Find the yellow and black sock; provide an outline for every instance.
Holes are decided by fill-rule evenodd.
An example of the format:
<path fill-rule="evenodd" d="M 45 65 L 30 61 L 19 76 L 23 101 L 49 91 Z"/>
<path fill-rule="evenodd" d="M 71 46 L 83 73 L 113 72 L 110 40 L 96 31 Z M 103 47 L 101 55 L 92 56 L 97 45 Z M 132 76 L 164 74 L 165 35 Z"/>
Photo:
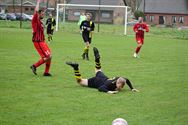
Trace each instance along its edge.
<path fill-rule="evenodd" d="M 81 80 L 81 75 L 79 71 L 79 68 L 78 67 L 74 67 L 75 79 L 76 77 L 77 82 L 80 82 Z"/>
<path fill-rule="evenodd" d="M 99 62 L 98 64 L 96 61 L 96 66 L 95 64 L 96 69 L 101 69 L 101 63 Z"/>
<path fill-rule="evenodd" d="M 86 47 L 84 49 L 84 54 L 87 60 L 89 59 L 89 49 L 90 48 Z"/>
<path fill-rule="evenodd" d="M 48 41 L 50 41 L 50 36 L 48 36 Z"/>
<path fill-rule="evenodd" d="M 97 65 L 95 65 L 96 69 L 101 69 L 101 65 L 100 60 L 99 58 L 95 60 L 95 64 Z"/>
<path fill-rule="evenodd" d="M 78 68 L 76 71 L 74 68 L 75 77 L 78 82 L 81 80 L 81 75 Z"/>
<path fill-rule="evenodd" d="M 84 49 L 84 53 L 87 54 L 89 52 L 89 48 L 85 47 Z"/>

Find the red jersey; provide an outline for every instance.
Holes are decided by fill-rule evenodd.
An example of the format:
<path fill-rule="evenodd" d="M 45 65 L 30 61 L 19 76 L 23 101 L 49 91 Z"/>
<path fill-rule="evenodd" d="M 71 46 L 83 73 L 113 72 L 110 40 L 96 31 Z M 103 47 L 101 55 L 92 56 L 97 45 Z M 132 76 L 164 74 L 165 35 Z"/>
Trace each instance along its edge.
<path fill-rule="evenodd" d="M 144 30 L 145 28 L 146 32 L 149 32 L 149 29 L 146 23 L 138 23 L 136 24 L 135 24 L 133 28 L 134 32 L 136 32 L 136 38 L 144 38 Z"/>
<path fill-rule="evenodd" d="M 32 30 L 33 36 L 32 41 L 35 42 L 44 42 L 45 39 L 44 34 L 44 28 L 43 24 L 40 19 L 39 20 L 38 14 L 36 11 L 34 15 L 33 14 L 32 24 L 32 28 L 33 32 Z"/>

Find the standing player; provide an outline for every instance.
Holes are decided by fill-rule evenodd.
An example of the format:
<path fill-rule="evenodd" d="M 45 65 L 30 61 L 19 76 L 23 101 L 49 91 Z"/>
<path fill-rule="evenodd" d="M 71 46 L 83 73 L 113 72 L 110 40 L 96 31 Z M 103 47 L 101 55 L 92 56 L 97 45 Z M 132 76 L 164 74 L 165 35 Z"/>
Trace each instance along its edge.
<path fill-rule="evenodd" d="M 82 36 L 85 43 L 85 46 L 84 51 L 82 55 L 83 59 L 89 60 L 89 48 L 91 43 L 92 35 L 93 32 L 95 27 L 94 22 L 91 21 L 91 19 L 92 15 L 89 13 L 86 14 L 86 19 L 84 22 L 83 20 L 80 26 L 80 30 L 82 31 Z"/>
<path fill-rule="evenodd" d="M 82 86 L 90 87 L 91 88 L 95 88 L 102 92 L 111 93 L 109 94 L 114 94 L 122 90 L 125 84 L 126 83 L 133 92 L 140 92 L 136 89 L 134 89 L 129 79 L 122 77 L 115 77 L 112 79 L 110 79 L 106 76 L 104 74 L 101 69 L 100 57 L 98 49 L 94 47 L 93 50 L 94 50 L 95 62 L 96 63 L 95 68 L 96 76 L 88 79 L 85 79 L 81 78 L 81 75 L 79 71 L 79 65 L 77 63 L 67 62 L 65 63 L 70 66 L 73 67 L 75 73 L 75 77 L 78 83 Z"/>
<path fill-rule="evenodd" d="M 86 16 L 84 12 L 82 13 L 81 13 L 78 23 L 79 27 L 81 25 L 82 21 L 86 20 Z"/>
<path fill-rule="evenodd" d="M 136 58 L 138 57 L 138 54 L 141 48 L 144 43 L 144 31 L 149 32 L 149 29 L 146 23 L 143 22 L 143 18 L 141 17 L 140 16 L 138 20 L 139 22 L 138 23 L 134 25 L 133 29 L 136 34 L 136 38 L 137 44 L 138 44 L 134 54 L 133 56 Z"/>
<path fill-rule="evenodd" d="M 48 40 L 49 44 L 51 40 L 52 41 L 53 41 L 52 37 L 54 29 L 55 25 L 56 27 L 56 22 L 51 13 L 50 12 L 49 17 L 46 21 L 47 28 Z"/>
<path fill-rule="evenodd" d="M 45 71 L 43 75 L 46 76 L 51 76 L 51 74 L 49 72 L 50 67 L 51 63 L 51 52 L 48 46 L 45 41 L 44 32 L 44 26 L 42 22 L 42 20 L 44 17 L 44 12 L 43 10 L 39 10 L 39 8 L 40 0 L 38 0 L 37 3 L 35 10 L 35 12 L 33 16 L 32 23 L 33 37 L 32 39 L 34 46 L 38 52 L 41 57 L 41 59 L 30 67 L 32 70 L 32 72 L 36 75 L 37 75 L 36 71 L 37 67 L 39 67 L 41 65 L 45 63 L 46 64 Z"/>

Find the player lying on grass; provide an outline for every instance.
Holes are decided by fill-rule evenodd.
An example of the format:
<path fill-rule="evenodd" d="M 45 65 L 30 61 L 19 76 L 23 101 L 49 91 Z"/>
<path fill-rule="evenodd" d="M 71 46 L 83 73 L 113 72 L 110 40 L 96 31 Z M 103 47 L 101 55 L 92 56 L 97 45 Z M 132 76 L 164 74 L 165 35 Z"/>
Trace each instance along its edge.
<path fill-rule="evenodd" d="M 51 74 L 49 72 L 50 67 L 51 63 L 51 51 L 48 46 L 46 42 L 45 43 L 44 30 L 44 26 L 42 22 L 42 20 L 44 17 L 44 12 L 43 10 L 39 10 L 39 8 L 40 0 L 37 0 L 37 4 L 35 10 L 35 12 L 33 16 L 32 23 L 33 36 L 32 40 L 35 48 L 41 57 L 41 59 L 30 67 L 31 68 L 33 73 L 36 75 L 37 75 L 36 70 L 40 65 L 44 64 L 46 65 L 45 70 L 43 75 L 46 76 L 51 76 Z"/>
<path fill-rule="evenodd" d="M 67 65 L 69 65 L 74 68 L 75 77 L 78 83 L 82 86 L 86 86 L 91 88 L 95 88 L 102 92 L 105 92 L 113 94 L 117 93 L 122 90 L 125 84 L 126 83 L 133 92 L 140 92 L 136 89 L 134 89 L 129 79 L 122 77 L 115 77 L 112 79 L 110 79 L 106 76 L 104 74 L 101 69 L 100 57 L 98 49 L 94 47 L 93 49 L 94 53 L 96 66 L 95 65 L 96 71 L 95 69 L 96 75 L 97 76 L 87 79 L 85 79 L 81 78 L 81 75 L 79 71 L 79 64 L 71 62 L 66 62 Z"/>

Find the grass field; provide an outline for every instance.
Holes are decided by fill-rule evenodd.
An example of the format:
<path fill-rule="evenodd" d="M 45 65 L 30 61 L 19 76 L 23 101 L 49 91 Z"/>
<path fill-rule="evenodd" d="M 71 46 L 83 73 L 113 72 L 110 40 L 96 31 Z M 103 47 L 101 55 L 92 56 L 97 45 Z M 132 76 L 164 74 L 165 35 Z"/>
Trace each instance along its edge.
<path fill-rule="evenodd" d="M 124 118 L 128 121 L 129 125 L 187 125 L 188 121 L 188 47 L 188 41 L 183 39 L 177 39 L 170 37 L 163 37 L 163 35 L 153 35 L 152 32 L 146 37 L 144 46 L 141 51 L 140 58 L 136 59 L 132 57 L 136 44 L 133 36 L 126 37 L 121 35 L 105 34 L 95 33 L 93 40 L 92 47 L 95 46 L 99 48 L 102 57 L 101 59 L 103 71 L 110 77 L 117 76 L 125 76 L 131 79 L 134 84 L 135 88 L 139 89 L 141 93 L 132 93 L 127 87 L 120 93 L 112 95 L 99 92 L 95 89 L 81 87 L 75 82 L 73 70 L 69 66 L 65 65 L 65 61 L 75 61 L 79 63 L 82 77 L 92 77 L 94 74 L 94 59 L 92 51 L 90 49 L 90 61 L 83 61 L 80 56 L 84 45 L 79 33 L 64 32 L 60 31 L 54 34 L 54 42 L 49 45 L 52 51 L 53 55 L 51 71 L 53 77 L 47 78 L 42 76 L 45 67 L 41 66 L 37 71 L 38 75 L 34 76 L 28 67 L 37 61 L 39 57 L 31 41 L 31 29 L 25 29 L 7 28 L 1 27 L 0 30 L 0 115 L 0 125 L 110 125 L 113 119 L 120 117 Z M 171 30 L 167 31 L 170 35 Z"/>

